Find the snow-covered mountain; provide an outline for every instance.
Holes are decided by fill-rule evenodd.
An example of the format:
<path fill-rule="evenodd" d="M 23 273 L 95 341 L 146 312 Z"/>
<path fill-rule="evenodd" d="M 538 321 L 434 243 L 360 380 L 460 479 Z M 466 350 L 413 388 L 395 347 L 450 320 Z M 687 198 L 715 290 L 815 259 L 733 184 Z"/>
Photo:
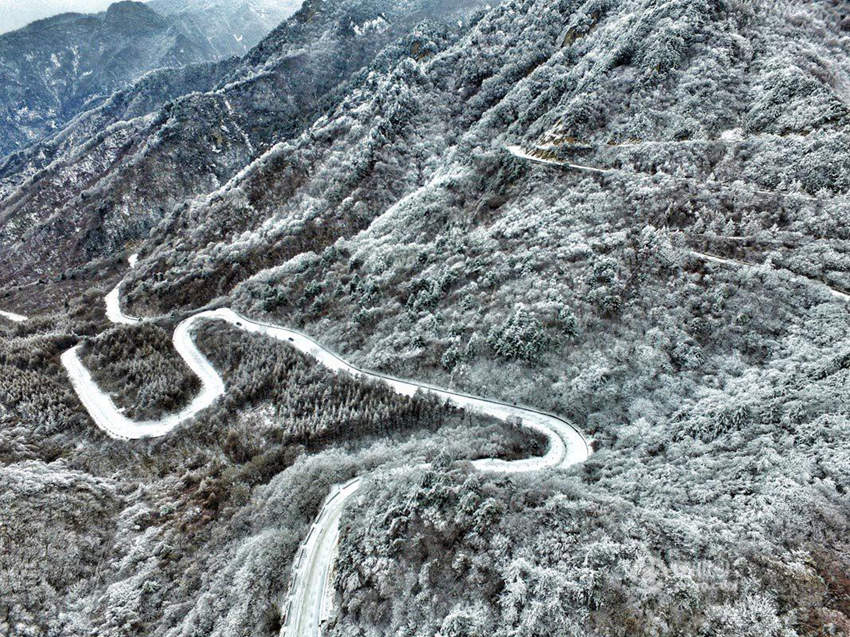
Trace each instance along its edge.
<path fill-rule="evenodd" d="M 116 90 L 126 87 L 146 73 L 160 68 L 175 68 L 242 55 L 297 8 L 291 3 L 265 3 L 254 5 L 243 1 L 225 0 L 212 4 L 169 2 L 159 3 L 117 2 L 101 13 L 89 15 L 69 13 L 38 21 L 22 29 L 0 36 L 0 156 L 31 144 L 60 129 L 77 115 L 102 103 Z M 174 12 L 178 4 L 182 10 Z"/>
<path fill-rule="evenodd" d="M 206 41 L 217 57 L 221 58 L 234 55 L 242 55 L 252 48 L 275 27 L 292 14 L 301 6 L 303 0 L 149 0 L 147 5 L 162 15 L 169 17 L 182 32 L 200 41 Z"/>
<path fill-rule="evenodd" d="M 809 637 L 849 634 L 850 424 L 846 409 L 850 364 L 850 91 L 850 25 L 843 3 L 830 1 L 646 0 L 309 0 L 239 60 L 151 73 L 0 164 L 0 309 L 32 317 L 0 327 L 0 490 L 0 590 L 0 631 L 60 635 L 278 635 L 282 628 L 292 565 L 331 485 L 363 474 L 365 482 L 343 515 L 328 635 L 343 636 L 703 635 Z M 98 385 L 125 414 L 144 418 L 185 407 L 196 384 L 170 345 L 174 325 L 200 310 L 226 306 L 249 318 L 298 328 L 358 366 L 550 411 L 572 421 L 593 440 L 594 454 L 580 467 L 509 478 L 474 473 L 469 460 L 531 453 L 536 443 L 520 425 L 507 429 L 432 404 L 400 399 L 345 375 L 326 374 L 285 347 L 219 323 L 200 324 L 194 337 L 229 389 L 214 405 L 158 441 L 105 440 L 71 389 L 58 357 L 77 344 Z M 103 313 L 103 296 L 119 282 L 123 312 L 151 319 L 137 326 L 112 326 Z"/>
<path fill-rule="evenodd" d="M 158 74 L 156 83 L 145 77 L 138 91 L 123 91 L 101 108 L 87 114 L 50 140 L 11 157 L 0 170 L 5 175 L 0 190 L 8 193 L 2 205 L 5 224 L 0 240 L 0 273 L 10 278 L 54 276 L 113 253 L 127 242 L 144 237 L 182 200 L 215 191 L 275 144 L 299 137 L 325 111 L 335 108 L 371 69 L 387 70 L 408 56 L 424 60 L 462 32 L 463 3 L 414 0 L 398 5 L 375 1 L 329 0 L 307 3 L 301 11 L 261 42 L 211 91 L 188 94 L 145 116 L 143 107 L 129 111 L 142 116 L 119 122 L 139 95 L 154 94 L 141 105 L 156 104 L 160 89 L 174 86 L 171 73 Z M 454 17 L 450 24 L 429 22 L 427 18 L 444 12 Z M 92 139 L 87 136 L 96 125 L 100 131 Z M 203 74 L 198 84 L 215 75 Z M 157 188 L 150 188 L 152 175 Z"/>

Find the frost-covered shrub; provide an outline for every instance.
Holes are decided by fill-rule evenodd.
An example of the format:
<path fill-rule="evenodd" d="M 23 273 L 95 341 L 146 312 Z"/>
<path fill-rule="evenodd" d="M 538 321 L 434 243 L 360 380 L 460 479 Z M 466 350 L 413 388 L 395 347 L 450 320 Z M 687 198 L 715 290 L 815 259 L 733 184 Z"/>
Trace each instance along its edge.
<path fill-rule="evenodd" d="M 569 307 L 561 307 L 558 312 L 557 319 L 564 335 L 571 338 L 576 336 L 578 333 L 578 319 Z"/>
<path fill-rule="evenodd" d="M 457 278 L 456 272 L 448 269 L 444 269 L 435 276 L 418 280 L 414 285 L 407 301 L 407 306 L 412 312 L 417 313 L 423 311 L 431 311 L 436 308 L 439 302 Z"/>
<path fill-rule="evenodd" d="M 521 306 L 503 324 L 495 326 L 488 333 L 487 342 L 496 354 L 502 358 L 512 360 L 524 360 L 530 362 L 536 361 L 546 345 L 547 340 L 541 324 L 537 319 Z"/>
<path fill-rule="evenodd" d="M 462 359 L 462 355 L 456 342 L 453 342 L 446 350 L 441 357 L 441 365 L 447 370 L 452 370 Z"/>
<path fill-rule="evenodd" d="M 618 273 L 619 269 L 618 264 L 615 260 L 608 257 L 604 257 L 597 260 L 593 265 L 592 272 L 587 281 L 589 288 L 587 295 L 588 300 L 603 316 L 613 317 L 619 314 L 623 304 L 622 289 Z"/>

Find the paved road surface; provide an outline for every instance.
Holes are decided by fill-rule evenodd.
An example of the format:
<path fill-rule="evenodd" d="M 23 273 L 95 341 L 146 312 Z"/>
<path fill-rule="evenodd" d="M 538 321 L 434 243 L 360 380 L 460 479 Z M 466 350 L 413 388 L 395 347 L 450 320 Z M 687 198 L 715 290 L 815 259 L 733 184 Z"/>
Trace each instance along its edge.
<path fill-rule="evenodd" d="M 288 637 L 318 635 L 321 631 L 322 620 L 326 618 L 331 609 L 332 593 L 329 589 L 332 578 L 333 563 L 337 553 L 340 532 L 339 525 L 346 504 L 360 487 L 361 479 L 356 478 L 348 483 L 333 487 L 297 556 L 294 564 L 290 587 L 291 595 L 284 608 L 285 620 L 282 634 Z"/>
<path fill-rule="evenodd" d="M 251 320 L 229 309 L 220 309 L 199 313 L 181 322 L 175 330 L 173 338 L 174 347 L 201 381 L 202 390 L 189 405 L 179 412 L 154 421 L 133 421 L 122 414 L 109 395 L 102 391 L 80 361 L 77 347 L 63 354 L 62 359 L 78 395 L 97 425 L 109 435 L 121 439 L 134 439 L 162 436 L 209 406 L 225 392 L 224 382 L 216 370 L 195 345 L 191 333 L 195 324 L 204 320 L 222 320 L 248 332 L 257 333 L 280 340 L 316 359 L 320 363 L 333 371 L 343 371 L 358 377 L 381 380 L 403 395 L 411 396 L 418 391 L 432 394 L 456 406 L 505 421 L 512 419 L 546 437 L 549 446 L 544 456 L 508 462 L 496 459 L 478 460 L 475 464 L 477 469 L 487 471 L 518 472 L 570 465 L 583 461 L 590 453 L 588 443 L 577 429 L 561 418 L 532 409 L 452 391 L 424 383 L 400 379 L 377 372 L 363 370 L 349 363 L 308 336 L 292 329 Z M 141 319 L 125 315 L 120 308 L 120 285 L 106 296 L 107 315 L 114 323 L 137 324 Z"/>
<path fill-rule="evenodd" d="M 540 163 L 553 166 L 564 167 L 582 171 L 604 174 L 614 173 L 618 171 L 611 169 L 603 169 L 560 161 L 542 158 L 531 154 L 519 146 L 507 146 L 506 150 L 516 157 L 534 162 Z"/>

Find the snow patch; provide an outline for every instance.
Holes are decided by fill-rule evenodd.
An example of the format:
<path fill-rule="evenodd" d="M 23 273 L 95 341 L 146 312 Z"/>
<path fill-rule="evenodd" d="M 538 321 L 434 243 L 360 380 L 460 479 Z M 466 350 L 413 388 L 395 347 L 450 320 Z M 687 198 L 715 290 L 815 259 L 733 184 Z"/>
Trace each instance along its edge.
<path fill-rule="evenodd" d="M 0 310 L 0 317 L 4 318 L 10 321 L 18 323 L 24 322 L 28 320 L 28 317 L 15 313 Z"/>
<path fill-rule="evenodd" d="M 729 129 L 722 132 L 720 136 L 720 139 L 727 142 L 739 142 L 744 140 L 744 134 L 742 128 L 737 128 L 733 129 Z"/>
<path fill-rule="evenodd" d="M 369 20 L 358 25 L 358 24 L 351 23 L 351 27 L 357 36 L 362 36 L 368 33 L 381 33 L 385 31 L 389 28 L 389 24 L 383 16 L 379 16 L 379 17 Z"/>

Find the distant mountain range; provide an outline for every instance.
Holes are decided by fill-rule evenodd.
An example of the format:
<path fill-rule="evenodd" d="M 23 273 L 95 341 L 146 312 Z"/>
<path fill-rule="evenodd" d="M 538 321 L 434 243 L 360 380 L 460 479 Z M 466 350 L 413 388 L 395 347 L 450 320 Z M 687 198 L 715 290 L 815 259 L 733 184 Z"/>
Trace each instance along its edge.
<path fill-rule="evenodd" d="M 151 74 L 70 123 L 64 130 L 0 162 L 0 281 L 48 275 L 57 276 L 122 248 L 128 242 L 143 238 L 181 202 L 217 190 L 271 146 L 299 137 L 324 112 L 332 111 L 353 91 L 358 92 L 372 71 L 388 72 L 406 59 L 426 60 L 460 31 L 458 20 L 435 22 L 433 16 L 460 16 L 477 2 L 413 0 L 397 5 L 377 0 L 314 0 L 274 31 L 237 64 L 201 65 Z M 304 179 L 301 168 L 276 161 L 265 169 L 274 187 L 266 194 L 258 181 L 254 202 L 261 208 L 296 188 Z M 249 226 L 260 211 L 244 215 L 238 227 Z"/>
<path fill-rule="evenodd" d="M 0 36 L 0 156 L 37 141 L 62 127 L 77 115 L 102 103 L 116 90 L 126 87 L 152 69 L 176 68 L 243 55 L 282 20 L 293 12 L 299 3 L 293 0 L 274 3 L 267 0 L 219 0 L 215 2 L 157 0 L 149 4 L 127 1 L 116 3 L 100 14 L 67 13 L 35 22 L 22 29 Z"/>
<path fill-rule="evenodd" d="M 273 29 L 301 6 L 303 0 L 150 0 L 147 5 L 161 15 L 168 17 L 180 31 L 194 40 L 205 42 L 218 58 L 245 54 Z"/>

